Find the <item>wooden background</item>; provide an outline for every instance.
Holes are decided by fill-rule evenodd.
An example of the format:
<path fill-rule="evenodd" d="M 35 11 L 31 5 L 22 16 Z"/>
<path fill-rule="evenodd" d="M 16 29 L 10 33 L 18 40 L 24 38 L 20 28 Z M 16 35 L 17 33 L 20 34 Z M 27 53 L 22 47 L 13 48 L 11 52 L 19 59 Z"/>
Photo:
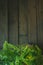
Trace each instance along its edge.
<path fill-rule="evenodd" d="M 34 44 L 38 44 L 42 49 L 43 51 L 43 0 L 0 0 L 0 48 L 1 48 L 4 41 L 6 40 L 12 43 L 17 45 L 18 44 L 25 44 L 29 43 L 29 44 L 33 43 Z"/>

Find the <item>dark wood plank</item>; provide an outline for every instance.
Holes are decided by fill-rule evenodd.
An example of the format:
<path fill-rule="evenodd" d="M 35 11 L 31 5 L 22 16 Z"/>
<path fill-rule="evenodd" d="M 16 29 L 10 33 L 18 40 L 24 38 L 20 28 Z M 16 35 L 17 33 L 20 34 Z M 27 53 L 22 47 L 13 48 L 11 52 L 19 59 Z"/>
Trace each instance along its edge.
<path fill-rule="evenodd" d="M 39 45 L 43 50 L 43 0 L 39 0 L 39 11 L 38 22 L 38 41 Z"/>
<path fill-rule="evenodd" d="M 28 43 L 27 34 L 27 21 L 28 23 L 27 18 L 27 11 L 28 3 L 27 5 L 28 1 L 29 0 L 19 0 L 19 43 L 22 44 L 27 44 Z"/>
<path fill-rule="evenodd" d="M 9 35 L 8 33 L 9 37 L 9 42 L 13 43 L 14 44 L 18 44 L 18 1 L 16 0 L 9 0 Z"/>
<path fill-rule="evenodd" d="M 29 43 L 36 43 L 37 42 L 36 33 L 36 4 L 35 0 L 28 0 L 28 15 L 27 13 L 28 17 L 28 33 Z"/>
<path fill-rule="evenodd" d="M 7 0 L 0 0 L 0 48 L 1 48 L 4 41 L 7 40 L 8 42 L 8 25 L 7 12 Z"/>

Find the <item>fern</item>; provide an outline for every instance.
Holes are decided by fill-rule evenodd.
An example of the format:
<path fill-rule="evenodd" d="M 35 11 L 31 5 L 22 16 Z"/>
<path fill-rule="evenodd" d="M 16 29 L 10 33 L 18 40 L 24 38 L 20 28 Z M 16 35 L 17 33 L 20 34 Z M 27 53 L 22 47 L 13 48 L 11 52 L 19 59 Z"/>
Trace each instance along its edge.
<path fill-rule="evenodd" d="M 29 46 L 31 45 L 19 45 L 18 47 L 9 43 L 6 41 L 5 41 L 3 45 L 2 51 L 1 49 L 0 52 L 0 65 L 43 65 L 43 57 L 41 49 L 36 45 L 35 46 L 33 45 Z"/>

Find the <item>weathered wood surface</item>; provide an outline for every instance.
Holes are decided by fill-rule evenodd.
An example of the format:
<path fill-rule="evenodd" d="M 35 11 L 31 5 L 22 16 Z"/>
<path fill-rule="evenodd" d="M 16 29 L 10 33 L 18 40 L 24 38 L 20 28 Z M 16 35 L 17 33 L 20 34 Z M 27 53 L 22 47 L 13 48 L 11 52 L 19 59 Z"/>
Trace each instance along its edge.
<path fill-rule="evenodd" d="M 9 27 L 9 32 L 8 30 L 9 34 L 9 42 L 16 44 L 18 44 L 18 1 L 16 0 L 9 0 L 9 6 L 7 7 L 9 7 L 8 11 L 9 9 L 8 13 L 9 12 L 8 16 L 9 14 L 9 25 L 8 23 Z"/>
<path fill-rule="evenodd" d="M 32 43 L 30 42 L 35 43 L 36 43 L 36 13 L 35 0 L 26 0 L 28 1 L 24 0 L 20 0 L 19 4 L 20 2 L 19 9 L 19 16 L 20 14 L 19 19 L 19 27 L 20 25 L 19 29 L 21 30 L 19 30 L 20 34 L 20 43 Z"/>
<path fill-rule="evenodd" d="M 7 13 L 8 15 L 7 10 L 7 0 L 0 0 L 0 49 L 2 47 L 2 43 L 6 40 L 8 40 L 8 24 Z"/>
<path fill-rule="evenodd" d="M 36 4 L 35 0 L 28 0 L 28 14 L 27 12 L 28 20 L 28 32 L 29 42 L 32 43 L 36 43 L 37 42 L 36 35 Z"/>
<path fill-rule="evenodd" d="M 27 5 L 28 1 L 29 0 L 25 1 L 27 0 L 19 0 L 19 43 L 22 44 L 26 44 L 28 42 L 27 37 L 27 21 L 28 23 L 27 18 L 27 11 L 28 3 Z"/>
<path fill-rule="evenodd" d="M 39 3 L 38 10 L 39 8 L 38 13 L 38 41 L 39 45 L 43 50 L 43 0 L 39 0 Z"/>
<path fill-rule="evenodd" d="M 4 40 L 9 40 L 9 42 L 16 44 L 18 44 L 18 39 L 19 41 L 19 43 L 22 44 L 32 43 L 37 44 L 43 49 L 43 0 L 19 0 L 19 6 L 18 4 L 18 0 L 2 0 L 4 1 L 0 0 L 0 46 L 1 46 Z M 19 32 L 18 31 L 18 20 L 19 22 Z M 19 13 L 18 10 L 18 5 L 19 7 Z M 18 36 L 18 32 L 19 34 L 19 38 Z"/>

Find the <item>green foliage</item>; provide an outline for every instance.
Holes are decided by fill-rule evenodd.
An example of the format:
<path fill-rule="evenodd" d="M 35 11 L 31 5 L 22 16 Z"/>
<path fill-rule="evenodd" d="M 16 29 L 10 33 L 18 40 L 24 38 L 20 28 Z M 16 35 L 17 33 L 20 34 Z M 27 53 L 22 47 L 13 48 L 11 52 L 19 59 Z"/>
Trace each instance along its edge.
<path fill-rule="evenodd" d="M 33 45 L 20 45 L 19 47 L 11 44 L 5 41 L 3 45 L 3 49 L 1 50 L 0 51 L 0 65 L 43 65 L 43 58 L 41 49 L 36 45 L 35 46 Z"/>

